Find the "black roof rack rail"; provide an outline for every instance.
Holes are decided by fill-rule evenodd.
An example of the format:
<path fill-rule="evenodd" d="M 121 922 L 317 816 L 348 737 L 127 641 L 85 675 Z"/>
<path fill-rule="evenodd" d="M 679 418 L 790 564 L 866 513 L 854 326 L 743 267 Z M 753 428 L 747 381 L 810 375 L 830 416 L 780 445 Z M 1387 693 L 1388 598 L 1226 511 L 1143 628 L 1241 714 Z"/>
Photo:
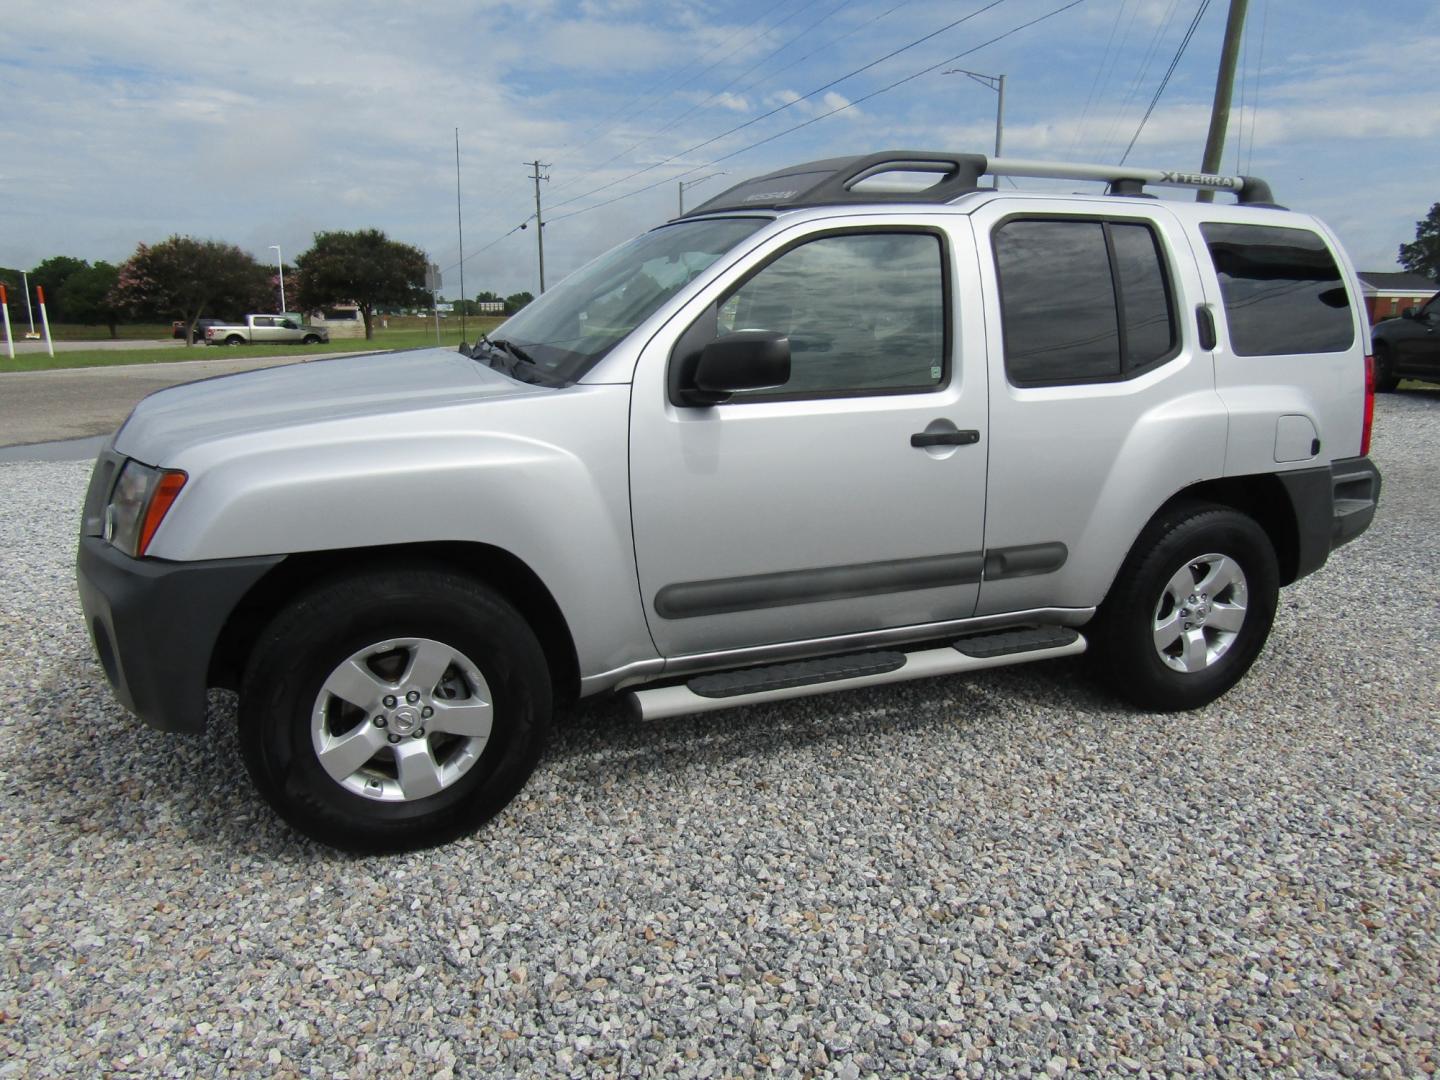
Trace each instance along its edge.
<path fill-rule="evenodd" d="M 886 151 L 867 155 L 826 159 L 794 165 L 736 184 L 681 216 L 688 218 L 719 211 L 751 209 L 784 209 L 853 203 L 908 203 L 943 204 L 978 189 L 981 176 L 1018 176 L 1103 181 L 1109 184 L 1111 194 L 1140 195 L 1146 185 L 1174 186 L 1235 192 L 1239 204 L 1275 208 L 1269 184 L 1258 178 L 1098 164 L 1086 164 L 1007 158 L 988 158 L 985 154 L 920 151 Z M 865 181 L 891 173 L 933 173 L 939 177 L 931 186 L 905 190 L 860 187 Z"/>

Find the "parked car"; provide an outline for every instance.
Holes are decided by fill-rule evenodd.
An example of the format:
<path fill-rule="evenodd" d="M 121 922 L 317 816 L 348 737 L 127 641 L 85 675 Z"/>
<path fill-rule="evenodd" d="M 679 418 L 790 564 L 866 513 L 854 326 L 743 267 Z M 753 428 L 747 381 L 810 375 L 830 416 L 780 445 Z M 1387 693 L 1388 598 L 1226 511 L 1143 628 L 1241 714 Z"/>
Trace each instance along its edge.
<path fill-rule="evenodd" d="M 202 318 L 197 320 L 195 330 L 195 342 L 204 342 L 206 338 L 206 332 L 208 328 L 224 324 L 222 319 Z M 172 338 L 184 340 L 187 336 L 188 324 L 182 320 L 172 321 Z"/>
<path fill-rule="evenodd" d="M 1440 292 L 1422 306 L 1408 308 L 1401 317 L 1382 321 L 1372 328 L 1376 389 L 1383 392 L 1395 391 L 1401 378 L 1440 383 Z"/>
<path fill-rule="evenodd" d="M 250 343 L 263 344 L 299 342 L 307 345 L 330 341 L 328 328 L 304 324 L 300 315 L 286 313 L 278 315 L 249 314 L 243 324 L 217 324 L 207 328 L 205 338 L 207 344 L 232 346 Z"/>
<path fill-rule="evenodd" d="M 1372 522 L 1381 480 L 1368 455 L 1373 404 L 1358 280 L 1332 232 L 1311 216 L 1277 208 L 1262 180 L 903 152 L 809 163 L 745 182 L 578 270 L 476 345 L 279 368 L 163 390 L 142 401 L 97 460 L 84 511 L 77 575 L 88 628 L 118 699 L 159 730 L 201 732 L 209 686 L 239 689 L 239 747 L 256 786 L 293 827 L 332 845 L 373 851 L 418 847 L 469 832 L 508 803 L 536 765 L 557 703 L 617 691 L 648 719 L 1084 653 L 1115 692 L 1146 710 L 1192 709 L 1212 701 L 1242 678 L 1268 639 L 1279 589 L 1316 570 Z M 982 173 L 1109 180 L 1112 195 L 1063 195 L 980 188 Z M 1232 190 L 1237 206 L 1143 198 L 1148 183 Z M 921 192 L 884 186 L 892 172 L 934 174 Z"/>

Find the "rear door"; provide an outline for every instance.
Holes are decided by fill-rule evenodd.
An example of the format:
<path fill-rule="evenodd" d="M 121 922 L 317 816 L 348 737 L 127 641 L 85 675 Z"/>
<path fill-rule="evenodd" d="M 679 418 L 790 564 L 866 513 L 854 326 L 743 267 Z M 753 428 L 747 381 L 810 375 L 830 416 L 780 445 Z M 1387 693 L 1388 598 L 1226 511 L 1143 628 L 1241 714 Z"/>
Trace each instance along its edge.
<path fill-rule="evenodd" d="M 978 614 L 1046 609 L 1087 609 L 1099 603 L 1135 538 L 1156 509 L 1178 489 L 1198 479 L 1221 474 L 1227 416 L 1214 391 L 1211 357 L 1198 343 L 1193 302 L 1203 296 L 1193 254 L 1178 222 L 1160 203 L 1143 209 L 1127 201 L 999 198 L 972 214 L 980 249 L 991 385 L 991 434 L 986 535 L 987 561 Z"/>
<path fill-rule="evenodd" d="M 973 245 L 966 220 L 956 215 L 943 230 L 917 217 L 852 218 L 845 228 L 801 228 L 776 236 L 699 297 L 646 346 L 637 366 L 632 405 L 630 468 L 635 546 L 645 609 L 657 647 L 666 657 L 814 639 L 963 618 L 973 614 L 982 565 L 987 414 L 980 320 L 958 318 L 959 297 L 976 294 Z M 679 404 L 666 379 L 682 333 L 707 318 L 719 333 L 759 328 L 786 333 L 792 348 L 792 381 L 774 391 L 739 393 L 723 404 L 701 407 Z"/>

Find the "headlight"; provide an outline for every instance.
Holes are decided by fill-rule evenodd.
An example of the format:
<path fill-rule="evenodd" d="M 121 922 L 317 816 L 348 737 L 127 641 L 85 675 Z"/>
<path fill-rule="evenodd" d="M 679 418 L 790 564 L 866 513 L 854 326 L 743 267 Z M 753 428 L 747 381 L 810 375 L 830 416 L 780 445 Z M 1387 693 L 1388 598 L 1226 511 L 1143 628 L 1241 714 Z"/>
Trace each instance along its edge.
<path fill-rule="evenodd" d="M 104 536 L 110 543 L 133 557 L 143 556 L 155 532 L 187 480 L 187 474 L 178 470 L 162 470 L 143 465 L 135 461 L 128 461 L 122 469 L 113 489 L 105 511 Z"/>

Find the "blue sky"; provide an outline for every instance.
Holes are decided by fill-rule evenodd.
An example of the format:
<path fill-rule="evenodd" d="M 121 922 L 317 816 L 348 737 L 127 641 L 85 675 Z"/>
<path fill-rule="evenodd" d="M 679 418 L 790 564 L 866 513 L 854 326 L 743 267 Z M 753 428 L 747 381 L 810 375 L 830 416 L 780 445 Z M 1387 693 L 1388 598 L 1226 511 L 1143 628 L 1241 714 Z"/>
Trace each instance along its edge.
<path fill-rule="evenodd" d="M 885 148 L 991 150 L 996 94 L 946 67 L 1007 74 L 1006 155 L 1114 163 L 1124 151 L 1202 0 L 1087 0 L 1022 30 L 1068 0 L 789 0 L 675 4 L 635 0 L 460 2 L 407 6 L 363 0 L 233 5 L 140 0 L 124 5 L 10 0 L 0 34 L 0 192 L 0 264 L 25 268 L 52 254 L 121 261 L 140 243 L 179 233 L 223 239 L 270 259 L 269 244 L 298 255 L 319 229 L 376 227 L 423 248 L 447 270 L 445 293 L 458 294 L 454 131 L 460 129 L 467 291 L 536 289 L 534 230 L 512 231 L 534 211 L 526 160 L 548 162 L 546 260 L 550 283 L 616 242 L 675 214 L 677 181 L 724 171 L 686 193 L 691 206 L 735 181 L 792 162 Z M 1318 214 L 1336 228 L 1360 269 L 1395 270 L 1395 253 L 1440 194 L 1440 27 L 1434 3 L 1253 0 L 1223 169 L 1269 178 L 1280 202 Z M 1212 0 L 1130 157 L 1132 164 L 1198 169 L 1228 0 Z M 841 77 L 903 47 L 899 54 L 847 79 Z"/>

